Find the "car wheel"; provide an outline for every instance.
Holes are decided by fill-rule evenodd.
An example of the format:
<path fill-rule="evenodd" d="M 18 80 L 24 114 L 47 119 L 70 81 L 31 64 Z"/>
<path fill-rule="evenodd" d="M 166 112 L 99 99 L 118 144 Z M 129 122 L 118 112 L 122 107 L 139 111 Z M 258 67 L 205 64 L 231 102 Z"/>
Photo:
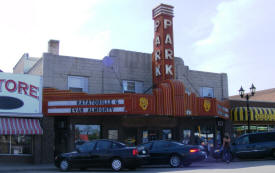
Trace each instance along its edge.
<path fill-rule="evenodd" d="M 63 159 L 60 163 L 60 167 L 59 165 L 61 171 L 66 171 L 70 170 L 70 165 L 69 161 L 64 159 L 64 161 Z"/>
<path fill-rule="evenodd" d="M 120 171 L 121 170 L 123 165 L 122 166 L 122 162 L 121 159 L 117 158 L 114 158 L 113 160 L 112 158 L 111 165 L 112 170 L 116 171 Z"/>
<path fill-rule="evenodd" d="M 183 166 L 186 167 L 188 167 L 193 163 L 189 162 L 183 162 Z"/>
<path fill-rule="evenodd" d="M 180 166 L 181 162 L 181 160 L 179 156 L 177 155 L 173 155 L 170 157 L 170 161 L 169 162 L 171 167 L 175 168 Z"/>

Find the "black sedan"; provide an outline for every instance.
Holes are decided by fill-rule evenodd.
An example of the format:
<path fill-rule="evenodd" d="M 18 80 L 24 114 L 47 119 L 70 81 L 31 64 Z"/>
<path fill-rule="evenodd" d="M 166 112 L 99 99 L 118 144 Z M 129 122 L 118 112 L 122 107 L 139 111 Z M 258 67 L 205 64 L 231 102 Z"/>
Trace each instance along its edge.
<path fill-rule="evenodd" d="M 143 160 L 149 157 L 147 150 L 142 147 L 128 147 L 124 144 L 120 142 L 109 140 L 102 139 L 98 140 L 95 140 L 85 143 L 77 148 L 75 152 L 65 153 L 61 154 L 55 157 L 55 166 L 59 168 L 62 171 L 67 171 L 73 168 L 77 168 L 84 169 L 92 167 L 111 167 L 115 171 L 119 171 L 124 168 L 134 169 L 142 164 Z"/>
<path fill-rule="evenodd" d="M 201 161 L 207 158 L 207 155 L 200 146 L 186 145 L 176 141 L 160 140 L 154 140 L 156 141 L 151 141 L 147 143 L 140 145 L 149 151 L 150 157 L 148 161 L 147 160 L 147 164 L 170 164 L 171 167 L 187 166 L 191 165 L 191 163 L 197 161 Z"/>

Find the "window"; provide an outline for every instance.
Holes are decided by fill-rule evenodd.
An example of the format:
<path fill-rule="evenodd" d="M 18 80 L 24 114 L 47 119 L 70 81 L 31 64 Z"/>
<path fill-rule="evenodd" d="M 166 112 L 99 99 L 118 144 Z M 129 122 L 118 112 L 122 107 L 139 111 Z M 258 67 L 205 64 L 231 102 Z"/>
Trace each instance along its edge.
<path fill-rule="evenodd" d="M 168 142 L 166 141 L 156 141 L 158 142 L 154 142 L 153 149 L 161 149 L 168 148 L 170 146 Z"/>
<path fill-rule="evenodd" d="M 183 141 L 181 141 L 185 144 L 189 144 L 191 137 L 191 130 L 187 129 L 183 129 Z"/>
<path fill-rule="evenodd" d="M 114 140 L 118 140 L 118 130 L 108 130 L 108 139 Z"/>
<path fill-rule="evenodd" d="M 112 149 L 116 149 L 125 147 L 127 145 L 125 145 L 121 143 L 112 142 Z"/>
<path fill-rule="evenodd" d="M 74 92 L 84 92 L 88 93 L 88 78 L 84 77 L 76 76 L 68 76 L 68 89 Z"/>
<path fill-rule="evenodd" d="M 123 93 L 143 93 L 144 91 L 144 89 L 143 82 L 137 81 L 133 81 L 123 80 Z"/>
<path fill-rule="evenodd" d="M 0 154 L 18 155 L 25 154 L 32 154 L 32 136 L 28 135 L 4 135 L 0 136 Z"/>
<path fill-rule="evenodd" d="M 165 140 L 170 140 L 172 137 L 172 131 L 169 129 L 163 129 L 162 132 L 162 139 Z"/>
<path fill-rule="evenodd" d="M 238 140 L 237 140 L 236 144 L 242 144 L 240 145 L 245 144 L 249 144 L 249 136 L 247 135 L 242 137 Z"/>
<path fill-rule="evenodd" d="M 96 143 L 97 142 L 88 142 L 86 143 L 85 143 L 79 147 L 79 151 L 82 152 L 91 152 L 93 150 Z"/>
<path fill-rule="evenodd" d="M 214 89 L 209 87 L 201 87 L 200 90 L 200 96 L 203 97 L 209 97 L 213 98 L 214 96 Z"/>
<path fill-rule="evenodd" d="M 96 147 L 96 151 L 106 150 L 110 148 L 111 147 L 111 143 L 113 142 L 107 141 L 98 141 Z"/>
<path fill-rule="evenodd" d="M 77 124 L 76 126 L 75 124 L 75 142 L 80 141 L 89 141 L 95 139 L 99 139 L 100 137 L 100 125 L 81 125 Z"/>

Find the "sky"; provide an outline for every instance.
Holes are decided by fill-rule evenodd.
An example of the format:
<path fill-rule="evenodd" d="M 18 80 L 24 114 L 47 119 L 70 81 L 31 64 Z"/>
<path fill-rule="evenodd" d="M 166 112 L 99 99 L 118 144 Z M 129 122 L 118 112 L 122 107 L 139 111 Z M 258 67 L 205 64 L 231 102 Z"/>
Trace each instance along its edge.
<path fill-rule="evenodd" d="M 252 82 L 258 91 L 266 89 L 275 88 L 275 45 L 275 19 L 274 0 L 137 0 L 19 0 L 0 0 L 0 46 L 1 60 L 0 69 L 5 72 L 12 72 L 13 68 L 24 53 L 28 53 L 32 57 L 41 57 L 43 52 L 47 52 L 48 40 L 53 39 L 60 41 L 60 55 L 64 55 L 97 59 L 101 59 L 108 54 L 111 49 L 121 49 L 149 53 L 153 52 L 153 30 L 152 9 L 161 3 L 168 4 L 174 6 L 174 16 L 173 23 L 175 56 L 183 59 L 185 65 L 189 66 L 190 70 L 204 71 L 218 73 L 227 73 L 228 81 L 229 95 L 238 95 L 238 91 L 241 85 L 248 93 Z"/>

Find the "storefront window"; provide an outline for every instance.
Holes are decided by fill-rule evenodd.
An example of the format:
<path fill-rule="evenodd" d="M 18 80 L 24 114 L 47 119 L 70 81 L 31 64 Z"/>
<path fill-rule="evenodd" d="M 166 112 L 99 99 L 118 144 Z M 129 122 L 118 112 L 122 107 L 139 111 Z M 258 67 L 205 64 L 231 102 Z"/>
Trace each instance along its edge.
<path fill-rule="evenodd" d="M 5 136 L 0 136 L 0 154 L 21 155 L 19 154 L 32 154 L 32 136 L 24 135 L 3 135 Z"/>
<path fill-rule="evenodd" d="M 183 132 L 183 139 L 182 143 L 187 144 L 189 144 L 191 135 L 191 130 L 188 130 L 184 129 Z"/>
<path fill-rule="evenodd" d="M 99 139 L 100 137 L 100 125 L 75 125 L 75 142 L 82 141 L 89 141 L 95 139 Z"/>
<path fill-rule="evenodd" d="M 118 140 L 118 130 L 108 130 L 108 139 L 114 140 Z"/>
<path fill-rule="evenodd" d="M 168 140 L 172 139 L 172 131 L 169 129 L 165 129 L 163 130 L 162 131 L 162 139 L 164 140 L 168 139 Z"/>
<path fill-rule="evenodd" d="M 273 125 L 251 125 L 250 127 L 250 131 L 253 132 L 260 132 L 275 131 L 275 126 Z M 248 126 L 246 125 L 234 125 L 233 130 L 234 128 L 234 136 L 236 136 L 236 137 L 246 133 L 248 132 Z"/>

